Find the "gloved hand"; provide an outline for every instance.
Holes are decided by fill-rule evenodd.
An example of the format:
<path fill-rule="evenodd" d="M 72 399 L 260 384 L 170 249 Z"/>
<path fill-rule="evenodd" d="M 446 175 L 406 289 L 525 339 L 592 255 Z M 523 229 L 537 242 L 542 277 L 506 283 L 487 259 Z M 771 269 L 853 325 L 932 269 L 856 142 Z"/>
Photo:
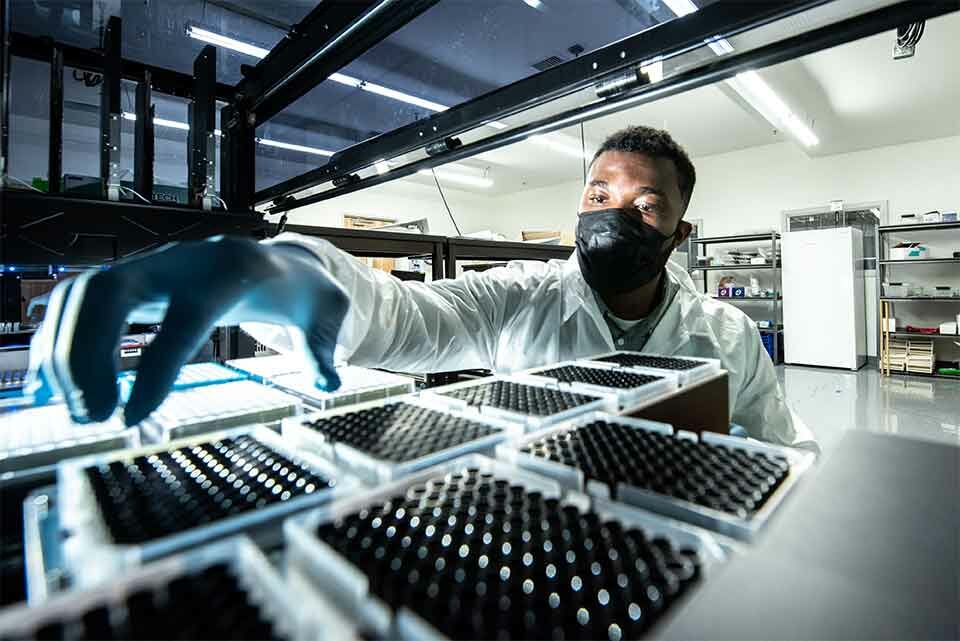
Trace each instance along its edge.
<path fill-rule="evenodd" d="M 266 245 L 247 239 L 216 237 L 205 241 L 171 244 L 144 256 L 118 263 L 110 269 L 89 271 L 57 286 L 52 292 L 44 321 L 31 343 L 29 376 L 25 391 L 42 404 L 56 393 L 62 395 L 75 422 L 104 421 L 112 414 L 119 400 L 115 357 L 126 322 L 163 323 L 154 341 L 143 352 L 135 383 L 123 414 L 127 425 L 134 425 L 149 415 L 167 395 L 181 366 L 203 345 L 216 325 L 253 321 L 287 325 L 297 348 L 312 355 L 317 375 L 330 391 L 341 385 L 332 360 L 338 334 L 349 305 L 348 296 L 307 249 L 282 243 Z"/>

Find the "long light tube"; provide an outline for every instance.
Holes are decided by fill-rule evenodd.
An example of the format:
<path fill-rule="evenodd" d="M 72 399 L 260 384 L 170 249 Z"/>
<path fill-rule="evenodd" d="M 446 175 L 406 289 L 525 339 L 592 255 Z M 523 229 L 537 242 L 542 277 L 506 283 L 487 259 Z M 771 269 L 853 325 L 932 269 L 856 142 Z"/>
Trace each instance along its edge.
<path fill-rule="evenodd" d="M 737 75 L 735 79 L 726 82 L 758 111 L 766 120 L 776 127 L 787 129 L 806 147 L 819 145 L 819 139 L 809 126 L 799 118 L 759 75 L 756 71 L 747 71 Z M 678 18 L 697 12 L 698 7 L 690 0 L 662 0 Z M 732 53 L 735 49 L 726 39 L 715 36 L 704 41 L 718 56 Z"/>
<path fill-rule="evenodd" d="M 808 147 L 815 146 L 821 142 L 815 134 L 788 106 L 759 75 L 756 71 L 752 70 L 738 74 L 735 78 L 736 83 L 730 83 L 762 116 L 775 126 L 787 129 L 804 145 Z"/>
<path fill-rule="evenodd" d="M 272 147 L 328 157 L 333 156 L 335 152 L 312 147 L 262 138 L 256 138 L 257 142 L 262 145 Z"/>
<path fill-rule="evenodd" d="M 494 185 L 494 181 L 488 178 L 448 171 L 443 169 L 435 170 L 437 178 L 448 182 L 462 184 L 460 185 L 484 188 L 489 188 Z M 428 176 L 432 177 L 433 173 L 430 169 L 417 171 L 418 175 Z"/>
<path fill-rule="evenodd" d="M 267 146 L 329 157 L 335 152 L 317 148 L 263 138 L 257 138 L 256 141 L 260 144 Z M 189 131 L 190 127 L 187 123 L 154 117 L 153 121 L 154 125 L 164 127 L 185 131 Z M 122 116 L 125 120 L 136 121 L 136 114 L 129 112 L 123 112 Z M 215 129 L 214 133 L 217 137 L 222 135 L 221 129 Z"/>
<path fill-rule="evenodd" d="M 218 46 L 222 47 L 261 59 L 266 57 L 270 50 L 247 43 L 191 25 L 187 27 L 187 35 L 192 38 Z"/>
<path fill-rule="evenodd" d="M 428 100 L 375 83 L 370 82 L 340 73 L 332 73 L 328 79 L 341 84 L 417 106 L 430 111 L 438 112 L 448 110 L 448 106 Z M 213 44 L 261 59 L 267 56 L 269 50 L 225 36 L 194 26 L 189 26 L 186 33 L 192 38 Z"/>
<path fill-rule="evenodd" d="M 530 136 L 527 140 L 544 147 L 563 154 L 569 156 L 581 159 L 587 156 L 582 148 L 566 144 L 551 137 L 547 134 L 541 134 Z"/>

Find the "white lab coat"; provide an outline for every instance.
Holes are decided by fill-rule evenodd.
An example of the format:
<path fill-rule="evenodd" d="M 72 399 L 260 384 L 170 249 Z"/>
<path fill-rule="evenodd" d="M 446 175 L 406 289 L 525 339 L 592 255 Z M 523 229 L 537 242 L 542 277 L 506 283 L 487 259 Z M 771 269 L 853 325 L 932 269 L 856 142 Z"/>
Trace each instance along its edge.
<path fill-rule="evenodd" d="M 583 278 L 575 255 L 566 261 L 515 261 L 504 267 L 430 283 L 402 282 L 381 271 L 372 269 L 322 239 L 285 233 L 268 242 L 300 245 L 314 253 L 330 276 L 340 283 L 350 297 L 351 307 L 338 336 L 337 358 L 352 364 L 414 373 L 479 368 L 510 372 L 560 361 L 585 357 L 617 349 L 591 290 Z M 685 270 L 668 260 L 669 276 L 678 283 L 680 289 L 644 347 L 645 352 L 718 358 L 729 375 L 729 399 L 733 422 L 742 425 L 751 437 L 780 444 L 817 448 L 811 433 L 787 407 L 772 365 L 752 321 L 739 309 L 699 293 Z M 262 342 L 283 348 L 287 342 L 256 327 L 253 332 Z"/>

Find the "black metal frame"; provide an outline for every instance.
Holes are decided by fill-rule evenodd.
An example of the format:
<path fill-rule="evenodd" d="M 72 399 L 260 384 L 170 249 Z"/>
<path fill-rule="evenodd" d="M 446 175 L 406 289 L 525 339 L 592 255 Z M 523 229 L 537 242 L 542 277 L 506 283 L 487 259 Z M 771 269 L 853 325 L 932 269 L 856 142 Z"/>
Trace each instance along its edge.
<path fill-rule="evenodd" d="M 64 65 L 62 49 L 54 45 L 51 52 L 50 67 L 49 126 L 48 165 L 48 193 L 57 193 L 61 192 L 64 94 L 63 69 Z"/>
<path fill-rule="evenodd" d="M 179 224 L 211 234 L 234 230 L 266 236 L 269 227 L 250 209 L 254 203 L 278 199 L 311 185 L 336 180 L 334 188 L 299 200 L 287 198 L 272 209 L 277 212 L 342 195 L 445 163 L 524 140 L 534 133 L 543 133 L 727 78 L 745 69 L 770 65 L 906 24 L 957 10 L 957 2 L 912 1 L 899 3 L 743 53 L 720 58 L 652 85 L 631 88 L 606 100 L 575 108 L 458 148 L 446 145 L 433 155 L 383 174 L 350 181 L 341 179 L 381 158 L 432 145 L 487 122 L 583 89 L 654 56 L 679 53 L 702 46 L 705 38 L 742 32 L 823 4 L 829 0 L 791 0 L 787 2 L 725 2 L 713 4 L 682 20 L 672 21 L 428 118 L 341 151 L 325 166 L 255 195 L 255 126 L 268 119 L 385 37 L 431 7 L 437 0 L 323 2 L 254 68 L 244 70 L 245 78 L 234 88 L 209 79 L 195 85 L 191 76 L 122 59 L 117 48 L 107 47 L 107 55 L 20 34 L 9 34 L 10 44 L 3 52 L 49 62 L 59 49 L 64 65 L 102 72 L 113 88 L 124 78 L 138 81 L 137 163 L 142 169 L 136 190 L 150 199 L 147 165 L 152 157 L 146 140 L 151 138 L 150 89 L 193 99 L 208 108 L 213 96 L 228 103 L 222 112 L 221 166 L 224 200 L 243 215 L 207 214 L 189 208 L 156 206 L 155 210 L 175 218 L 170 229 L 156 233 L 157 221 L 134 202 L 109 203 L 36 194 L 4 194 L 5 215 L 2 247 L 7 261 L 69 264 L 70 237 L 133 235 L 129 251 L 119 248 L 109 260 L 153 245 L 137 235 L 160 238 L 192 237 Z M 544 258 L 561 258 L 565 248 L 523 245 L 518 256 L 505 244 L 458 239 L 440 242 L 425 236 L 429 249 L 408 251 L 391 232 L 292 227 L 288 229 L 321 235 L 351 251 L 368 255 L 406 255 L 429 252 L 434 258 L 434 276 L 439 278 L 444 261 L 451 275 L 457 258 L 532 258 L 531 252 L 544 252 Z M 9 73 L 4 73 L 2 91 L 5 145 Z M 111 90 L 105 90 L 105 112 L 120 114 Z M 9 18 L 7 0 L 0 0 L 0 24 Z M 208 109 L 198 119 L 214 123 Z M 89 220 L 75 213 L 97 213 Z M 45 198 L 51 198 L 48 205 L 36 206 Z"/>
<path fill-rule="evenodd" d="M 121 121 L 122 117 L 121 96 L 121 64 L 122 23 L 119 17 L 114 16 L 109 19 L 104 31 L 102 44 L 103 54 L 103 80 L 100 92 L 100 165 L 101 197 L 110 200 L 119 200 L 119 168 L 121 149 Z"/>
<path fill-rule="evenodd" d="M 230 233 L 265 238 L 270 234 L 270 225 L 248 214 L 210 212 L 194 209 L 133 202 L 114 202 L 106 205 L 100 200 L 9 189 L 0 192 L 0 204 L 3 214 L 0 224 L 0 263 L 22 267 L 32 265 L 91 265 L 111 262 L 139 254 L 175 241 L 203 239 L 213 235 Z"/>
<path fill-rule="evenodd" d="M 370 48 L 434 5 L 439 0 L 355 0 L 348 2 L 322 2 L 275 47 L 236 87 L 244 108 L 254 115 L 256 125 L 262 124 L 325 80 L 333 73 L 361 55 Z"/>
<path fill-rule="evenodd" d="M 784 2 L 722 2 L 711 5 L 682 20 L 673 20 L 501 88 L 445 111 L 350 147 L 334 155 L 325 166 L 258 192 L 254 197 L 258 203 L 267 202 L 356 171 L 370 165 L 373 159 L 395 157 L 445 140 L 494 120 L 506 117 L 592 86 L 598 78 L 616 74 L 659 55 L 671 55 L 703 46 L 705 39 L 721 34 L 727 35 L 754 28 L 824 3 L 829 0 L 789 0 Z M 442 151 L 431 155 L 435 159 L 448 155 Z"/>
<path fill-rule="evenodd" d="M 217 58 L 215 47 L 208 45 L 203 48 L 195 60 L 193 68 L 194 79 L 193 98 L 190 106 L 189 117 L 188 150 L 187 148 L 189 190 L 188 201 L 191 205 L 209 210 L 214 206 L 210 195 L 214 191 L 215 171 L 215 148 L 214 133 L 216 126 L 216 101 L 214 93 Z"/>
<path fill-rule="evenodd" d="M 10 17 L 9 0 L 0 0 L 0 180 L 7 170 L 9 133 L 10 85 L 10 73 L 11 69 L 10 52 Z"/>
<path fill-rule="evenodd" d="M 220 152 L 221 190 L 222 198 L 228 207 L 248 207 L 252 204 L 255 184 L 255 165 L 256 151 L 255 128 L 251 117 L 231 104 L 221 109 L 221 145 Z"/>
<path fill-rule="evenodd" d="M 577 123 L 594 119 L 648 102 L 724 80 L 745 70 L 766 67 L 892 29 L 899 25 L 932 18 L 958 10 L 958 3 L 951 1 L 904 0 L 900 2 L 746 52 L 719 58 L 702 66 L 621 94 L 606 102 L 577 107 L 451 150 L 433 155 L 382 174 L 373 175 L 302 198 L 292 198 L 296 192 L 331 180 L 331 175 L 356 170 L 346 159 L 366 167 L 376 158 L 389 158 L 400 153 L 400 148 L 391 151 L 386 148 L 388 138 L 403 132 L 432 130 L 434 118 L 450 118 L 465 110 L 459 119 L 472 122 L 466 129 L 503 116 L 506 111 L 480 114 L 475 103 L 487 97 L 482 97 L 427 119 L 352 147 L 331 158 L 329 164 L 254 194 L 257 203 L 274 202 L 269 212 L 277 213 L 336 197 L 414 174 L 418 171 L 463 159 L 523 141 L 532 135 L 552 132 Z M 669 31 L 672 26 L 708 17 L 715 21 L 718 14 L 707 12 L 712 7 L 729 7 L 729 3 L 721 2 L 703 9 L 683 20 L 665 24 L 645 34 L 648 42 L 660 42 L 655 37 Z M 590 61 L 582 57 L 515 84 L 538 84 L 541 76 L 576 62 Z M 697 35 L 729 33 L 714 24 L 696 30 Z M 660 49 L 637 46 L 637 50 L 645 52 L 642 59 L 649 59 Z M 370 154 L 364 162 L 354 156 L 362 149 Z M 796 14 L 796 3 L 788 3 L 783 10 Z M 807 8 L 823 4 L 821 0 L 802 4 Z M 516 86 L 511 85 L 487 95 L 491 97 Z M 438 126 L 437 136 L 451 134 Z M 762 24 L 775 20 L 768 13 Z M 613 49 L 622 50 L 618 42 Z"/>
<path fill-rule="evenodd" d="M 445 247 L 448 239 L 442 236 L 396 232 L 296 225 L 286 225 L 285 231 L 323 238 L 344 251 L 357 256 L 382 257 L 405 257 L 421 255 L 430 256 L 432 263 L 432 279 L 437 280 L 444 278 L 444 265 Z"/>
<path fill-rule="evenodd" d="M 151 86 L 152 74 L 147 69 L 138 84 L 136 92 L 135 152 L 134 163 L 134 190 L 145 199 L 153 201 L 155 145 L 153 120 L 155 116 L 155 108 L 152 102 L 152 91 Z"/>
<path fill-rule="evenodd" d="M 93 72 L 101 73 L 103 69 L 103 56 L 100 52 L 81 48 L 58 42 L 45 38 L 15 32 L 10 35 L 9 51 L 11 55 L 43 62 L 49 62 L 54 47 L 61 49 L 63 53 L 65 66 Z M 161 93 L 188 99 L 193 97 L 192 91 L 193 81 L 190 75 L 172 70 L 123 58 L 121 66 L 122 79 L 138 81 L 144 77 L 144 72 L 150 71 L 153 89 Z M 223 102 L 229 102 L 235 99 L 235 86 L 218 82 L 216 86 L 216 98 Z"/>
<path fill-rule="evenodd" d="M 495 241 L 459 237 L 447 239 L 444 263 L 444 273 L 447 278 L 456 278 L 456 268 L 458 260 L 540 260 L 544 261 L 556 259 L 565 260 L 572 254 L 574 247 L 563 245 L 555 245 L 502 241 Z"/>

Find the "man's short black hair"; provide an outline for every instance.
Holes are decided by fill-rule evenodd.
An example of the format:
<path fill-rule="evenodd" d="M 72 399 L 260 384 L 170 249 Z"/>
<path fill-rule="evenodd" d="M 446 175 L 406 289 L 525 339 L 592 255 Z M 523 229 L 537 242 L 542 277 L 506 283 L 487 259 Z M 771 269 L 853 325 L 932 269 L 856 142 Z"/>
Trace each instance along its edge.
<path fill-rule="evenodd" d="M 654 158 L 666 158 L 672 160 L 676 166 L 679 182 L 679 190 L 688 205 L 696 180 L 696 174 L 694 166 L 686 152 L 670 135 L 667 131 L 644 126 L 631 126 L 613 133 L 603 142 L 592 159 L 591 165 L 602 153 L 612 151 L 638 153 Z"/>

